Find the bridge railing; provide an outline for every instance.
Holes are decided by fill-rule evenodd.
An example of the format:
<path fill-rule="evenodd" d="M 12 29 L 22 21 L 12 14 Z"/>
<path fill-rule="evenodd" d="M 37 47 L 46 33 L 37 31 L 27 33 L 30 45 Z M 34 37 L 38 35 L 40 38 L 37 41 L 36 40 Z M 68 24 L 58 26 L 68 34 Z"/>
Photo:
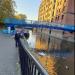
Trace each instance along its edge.
<path fill-rule="evenodd" d="M 44 28 L 53 29 L 62 30 L 74 32 L 75 30 L 75 26 L 74 25 L 70 25 L 64 24 L 66 25 L 57 23 L 48 22 L 44 21 L 46 22 L 41 21 L 37 21 L 29 20 L 20 20 L 12 18 L 6 18 L 4 19 L 3 20 L 4 24 L 7 26 L 22 26 L 36 28 Z"/>
<path fill-rule="evenodd" d="M 22 75 L 48 75 L 48 74 L 45 69 L 41 66 L 32 54 L 31 55 L 30 49 L 27 42 L 21 39 L 19 42 L 19 54 L 21 67 L 21 71 Z"/>
<path fill-rule="evenodd" d="M 28 24 L 30 24 L 30 26 L 35 27 L 39 28 L 37 27 L 42 28 L 55 29 L 60 30 L 71 31 L 75 31 L 75 26 L 73 25 L 62 24 L 58 23 L 54 23 L 43 21 L 37 21 L 29 20 L 24 21 Z"/>
<path fill-rule="evenodd" d="M 29 20 L 25 20 L 25 22 L 29 24 L 33 24 L 44 25 L 48 25 L 57 26 L 61 26 L 61 24 L 51 23 L 52 22 L 41 21 L 37 21 Z M 62 25 L 64 25 L 63 23 Z"/>

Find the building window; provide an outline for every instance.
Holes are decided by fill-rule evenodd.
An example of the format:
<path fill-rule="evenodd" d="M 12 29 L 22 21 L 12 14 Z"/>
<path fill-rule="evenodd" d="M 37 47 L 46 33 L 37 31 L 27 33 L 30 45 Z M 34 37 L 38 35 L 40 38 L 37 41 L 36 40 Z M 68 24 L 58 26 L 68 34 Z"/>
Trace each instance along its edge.
<path fill-rule="evenodd" d="M 59 8 L 59 12 L 60 14 L 60 10 Z"/>
<path fill-rule="evenodd" d="M 56 19 L 57 21 L 57 16 Z"/>
<path fill-rule="evenodd" d="M 62 17 L 62 21 L 64 17 L 64 16 L 63 14 Z"/>
<path fill-rule="evenodd" d="M 56 1 L 57 0 L 54 0 L 54 4 Z"/>
<path fill-rule="evenodd" d="M 53 22 L 53 19 L 50 21 Z"/>
<path fill-rule="evenodd" d="M 59 19 L 59 15 L 57 19 L 58 21 Z"/>
<path fill-rule="evenodd" d="M 63 1 L 66 2 L 66 1 L 67 0 Z"/>

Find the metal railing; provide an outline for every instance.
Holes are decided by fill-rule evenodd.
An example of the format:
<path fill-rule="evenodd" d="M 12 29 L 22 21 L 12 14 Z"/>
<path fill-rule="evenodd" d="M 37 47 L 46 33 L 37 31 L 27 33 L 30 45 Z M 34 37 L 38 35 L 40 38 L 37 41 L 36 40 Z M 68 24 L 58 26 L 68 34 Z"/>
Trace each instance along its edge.
<path fill-rule="evenodd" d="M 40 64 L 31 53 L 29 50 L 28 43 L 25 41 L 21 39 L 20 38 L 19 44 L 18 48 L 19 46 L 19 54 L 21 67 L 21 71 L 22 75 L 48 75 L 47 71 L 43 68 Z"/>
<path fill-rule="evenodd" d="M 6 24 L 8 26 L 22 26 L 27 27 L 38 28 L 42 28 L 55 29 L 59 30 L 70 31 L 74 32 L 75 30 L 75 26 L 74 25 L 70 25 L 64 24 L 66 25 L 62 24 L 55 23 L 49 22 L 38 21 L 28 20 L 20 20 L 12 18 L 7 18 L 3 19 L 4 24 Z"/>

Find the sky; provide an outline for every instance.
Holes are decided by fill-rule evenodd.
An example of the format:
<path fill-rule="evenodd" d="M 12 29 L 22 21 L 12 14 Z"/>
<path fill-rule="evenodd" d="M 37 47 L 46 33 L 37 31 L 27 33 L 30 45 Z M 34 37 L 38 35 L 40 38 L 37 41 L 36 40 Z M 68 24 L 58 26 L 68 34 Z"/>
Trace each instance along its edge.
<path fill-rule="evenodd" d="M 16 3 L 16 11 L 19 13 L 25 14 L 26 15 L 28 20 L 38 20 L 38 14 L 39 8 L 41 1 L 42 0 L 14 0 Z"/>

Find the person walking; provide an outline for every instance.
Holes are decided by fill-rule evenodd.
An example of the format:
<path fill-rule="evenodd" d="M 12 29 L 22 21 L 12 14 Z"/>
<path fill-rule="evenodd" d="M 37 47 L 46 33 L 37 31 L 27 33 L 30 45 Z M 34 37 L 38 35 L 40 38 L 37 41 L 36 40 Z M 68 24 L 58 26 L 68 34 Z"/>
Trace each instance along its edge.
<path fill-rule="evenodd" d="M 20 38 L 20 36 L 19 32 L 16 32 L 15 35 L 15 46 L 18 47 Z"/>

